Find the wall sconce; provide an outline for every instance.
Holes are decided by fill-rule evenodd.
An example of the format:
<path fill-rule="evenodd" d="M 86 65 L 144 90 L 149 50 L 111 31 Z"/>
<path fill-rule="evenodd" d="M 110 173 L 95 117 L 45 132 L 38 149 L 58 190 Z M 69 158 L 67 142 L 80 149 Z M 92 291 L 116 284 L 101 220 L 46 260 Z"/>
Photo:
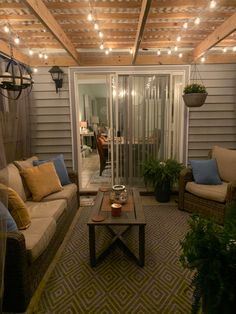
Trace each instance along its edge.
<path fill-rule="evenodd" d="M 56 93 L 58 93 L 58 89 L 61 88 L 62 88 L 63 79 L 63 75 L 64 73 L 58 66 L 54 66 L 47 72 L 50 72 L 51 75 L 53 80 L 55 83 L 56 89 Z"/>

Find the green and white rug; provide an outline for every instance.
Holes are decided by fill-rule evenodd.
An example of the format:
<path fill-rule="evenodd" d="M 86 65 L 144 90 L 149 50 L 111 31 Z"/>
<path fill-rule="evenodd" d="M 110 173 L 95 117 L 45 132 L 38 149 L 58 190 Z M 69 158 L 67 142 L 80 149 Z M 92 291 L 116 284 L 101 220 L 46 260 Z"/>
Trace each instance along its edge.
<path fill-rule="evenodd" d="M 55 266 L 48 279 L 42 290 L 42 285 L 38 290 L 34 302 L 30 305 L 33 313 L 63 314 L 70 313 L 88 313 L 111 314 L 136 313 L 184 314 L 190 313 L 192 292 L 189 287 L 191 280 L 190 272 L 182 268 L 179 262 L 180 248 L 179 242 L 187 231 L 187 222 L 189 214 L 177 210 L 175 205 L 157 205 L 155 206 L 144 206 L 145 215 L 147 223 L 146 230 L 146 256 L 145 265 L 142 269 L 137 265 L 118 248 L 113 251 L 95 268 L 91 268 L 89 262 L 88 228 L 87 223 L 91 207 L 83 207 L 70 235 L 60 255 L 56 260 Z M 137 249 L 135 244 L 137 236 L 137 230 L 133 229 L 128 236 L 128 241 L 130 245 L 134 244 L 133 249 Z M 96 232 L 99 232 L 100 246 L 109 240 L 109 236 L 99 227 Z"/>

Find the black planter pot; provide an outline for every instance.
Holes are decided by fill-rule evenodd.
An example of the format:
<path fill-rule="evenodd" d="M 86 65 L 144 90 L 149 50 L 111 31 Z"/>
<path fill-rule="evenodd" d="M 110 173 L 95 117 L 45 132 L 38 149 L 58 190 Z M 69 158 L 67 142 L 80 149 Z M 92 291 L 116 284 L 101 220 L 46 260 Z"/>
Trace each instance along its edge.
<path fill-rule="evenodd" d="M 160 185 L 157 185 L 155 189 L 155 197 L 158 202 L 168 202 L 170 199 L 171 192 L 170 183 L 171 182 L 167 181 Z"/>

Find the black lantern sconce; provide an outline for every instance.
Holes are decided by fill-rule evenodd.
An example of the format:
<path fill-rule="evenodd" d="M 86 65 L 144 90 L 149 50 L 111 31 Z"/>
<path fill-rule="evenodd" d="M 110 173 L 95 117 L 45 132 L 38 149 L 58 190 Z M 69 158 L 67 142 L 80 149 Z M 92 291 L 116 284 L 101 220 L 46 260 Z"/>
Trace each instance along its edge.
<path fill-rule="evenodd" d="M 58 93 L 58 89 L 62 88 L 63 78 L 63 76 L 64 72 L 57 66 L 53 66 L 49 71 L 51 75 L 53 80 L 55 83 L 56 89 L 56 93 Z"/>

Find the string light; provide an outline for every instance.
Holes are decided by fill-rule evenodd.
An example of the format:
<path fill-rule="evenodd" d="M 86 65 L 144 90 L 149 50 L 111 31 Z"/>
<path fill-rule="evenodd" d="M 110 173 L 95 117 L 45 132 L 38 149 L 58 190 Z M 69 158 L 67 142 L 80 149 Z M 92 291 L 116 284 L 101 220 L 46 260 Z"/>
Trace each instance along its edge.
<path fill-rule="evenodd" d="M 100 46 L 100 48 L 101 50 L 105 48 L 104 47 L 103 42 Z"/>
<path fill-rule="evenodd" d="M 49 58 L 48 57 L 47 54 L 44 54 L 44 58 L 45 60 Z"/>
<path fill-rule="evenodd" d="M 107 55 L 109 54 L 109 50 L 107 48 L 105 51 L 106 56 Z"/>
<path fill-rule="evenodd" d="M 226 53 L 227 52 L 227 48 L 225 46 L 223 49 L 223 53 Z"/>
<path fill-rule="evenodd" d="M 109 49 L 109 52 L 113 51 L 112 50 L 111 46 Z"/>
<path fill-rule="evenodd" d="M 38 69 L 37 68 L 33 68 L 33 72 L 36 73 L 38 72 Z"/>
<path fill-rule="evenodd" d="M 33 55 L 33 50 L 31 49 L 29 49 L 29 55 L 33 56 L 31 55 Z"/>
<path fill-rule="evenodd" d="M 132 56 L 133 52 L 133 50 L 134 49 L 130 48 L 129 52 Z"/>
<path fill-rule="evenodd" d="M 211 0 L 210 3 L 210 8 L 212 9 L 216 7 L 216 1 L 215 0 Z"/>
<path fill-rule="evenodd" d="M 197 17 L 194 22 L 197 26 L 198 25 L 200 24 L 200 19 L 201 18 Z"/>
<path fill-rule="evenodd" d="M 40 52 L 38 56 L 39 56 L 40 59 L 43 58 L 43 54 Z"/>
<path fill-rule="evenodd" d="M 178 47 L 176 45 L 174 48 L 175 51 L 178 51 Z"/>
<path fill-rule="evenodd" d="M 234 46 L 233 49 L 234 52 L 236 52 L 236 46 Z"/>
<path fill-rule="evenodd" d="M 171 53 L 171 49 L 168 50 L 168 55 L 171 55 L 172 51 Z"/>
<path fill-rule="evenodd" d="M 100 30 L 98 34 L 100 38 L 103 38 L 103 34 Z"/>
<path fill-rule="evenodd" d="M 3 27 L 4 32 L 9 33 L 10 31 L 9 27 L 6 25 Z"/>
<path fill-rule="evenodd" d="M 181 37 L 182 36 L 178 35 L 176 40 L 179 42 L 181 41 Z"/>
<path fill-rule="evenodd" d="M 204 63 L 205 61 L 205 57 L 203 57 L 205 56 L 201 57 L 201 62 Z"/>
<path fill-rule="evenodd" d="M 97 30 L 99 29 L 99 27 L 97 23 L 94 24 L 94 29 Z"/>
<path fill-rule="evenodd" d="M 188 23 L 186 21 L 183 25 L 183 28 L 186 29 L 188 28 Z"/>
<path fill-rule="evenodd" d="M 183 57 L 183 53 L 179 53 L 178 57 L 179 55 L 179 58 L 181 58 Z"/>
<path fill-rule="evenodd" d="M 14 42 L 18 45 L 20 42 L 20 40 L 18 36 L 14 38 Z"/>
<path fill-rule="evenodd" d="M 161 54 L 161 52 L 159 48 L 157 51 L 157 55 L 160 56 Z"/>
<path fill-rule="evenodd" d="M 88 21 L 92 21 L 93 20 L 93 16 L 92 16 L 91 12 L 90 12 L 87 17 Z"/>

